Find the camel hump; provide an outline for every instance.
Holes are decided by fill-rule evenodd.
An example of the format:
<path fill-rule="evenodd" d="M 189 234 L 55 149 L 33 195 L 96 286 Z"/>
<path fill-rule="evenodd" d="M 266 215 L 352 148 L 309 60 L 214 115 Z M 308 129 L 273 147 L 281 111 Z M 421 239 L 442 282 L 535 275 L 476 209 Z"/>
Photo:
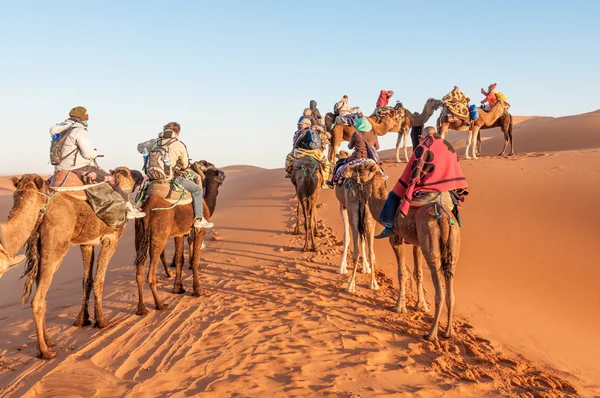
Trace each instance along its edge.
<path fill-rule="evenodd" d="M 314 157 L 310 156 L 304 156 L 294 161 L 293 165 L 293 169 L 301 169 L 302 167 L 309 168 L 316 167 L 320 164 L 319 163 Z"/>
<path fill-rule="evenodd" d="M 190 192 L 180 187 L 173 187 L 171 183 L 167 181 L 158 181 L 154 181 L 148 182 L 145 188 L 145 197 L 156 196 L 172 204 L 183 205 L 190 204 L 192 201 L 192 197 Z"/>

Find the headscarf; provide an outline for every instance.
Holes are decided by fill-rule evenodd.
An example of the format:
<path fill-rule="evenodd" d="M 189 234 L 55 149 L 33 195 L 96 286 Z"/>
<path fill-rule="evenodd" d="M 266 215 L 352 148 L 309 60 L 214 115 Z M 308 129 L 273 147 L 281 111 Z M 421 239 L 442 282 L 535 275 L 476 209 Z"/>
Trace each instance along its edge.
<path fill-rule="evenodd" d="M 359 132 L 368 132 L 372 130 L 372 126 L 369 121 L 366 118 L 362 117 L 358 119 L 357 118 L 355 125 L 356 131 Z"/>

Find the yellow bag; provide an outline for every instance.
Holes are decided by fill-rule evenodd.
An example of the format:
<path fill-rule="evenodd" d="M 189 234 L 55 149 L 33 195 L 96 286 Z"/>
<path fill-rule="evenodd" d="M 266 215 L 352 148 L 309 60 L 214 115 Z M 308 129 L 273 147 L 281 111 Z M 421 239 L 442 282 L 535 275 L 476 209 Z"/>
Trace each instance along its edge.
<path fill-rule="evenodd" d="M 498 101 L 502 101 L 507 102 L 507 99 L 505 95 L 501 92 L 496 92 L 496 98 Z"/>

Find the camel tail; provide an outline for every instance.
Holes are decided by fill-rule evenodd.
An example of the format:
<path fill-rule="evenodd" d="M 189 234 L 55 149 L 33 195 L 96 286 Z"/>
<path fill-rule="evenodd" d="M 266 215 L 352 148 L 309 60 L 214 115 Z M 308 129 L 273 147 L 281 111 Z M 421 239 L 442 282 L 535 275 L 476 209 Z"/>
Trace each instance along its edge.
<path fill-rule="evenodd" d="M 359 199 L 358 220 L 358 230 L 359 234 L 362 238 L 366 236 L 366 234 L 365 211 L 366 203 Z"/>
<path fill-rule="evenodd" d="M 29 299 L 31 294 L 33 284 L 36 280 L 39 272 L 40 256 L 40 227 L 43 217 L 39 217 L 29 238 L 26 243 L 26 249 L 27 263 L 26 268 L 21 278 L 27 276 L 24 287 L 23 294 L 21 300 L 23 306 Z"/>
<path fill-rule="evenodd" d="M 138 250 L 137 250 L 135 262 L 136 266 L 142 264 L 146 263 L 147 255 L 149 250 L 151 233 L 150 230 L 150 223 L 148 222 L 147 228 L 144 228 L 143 223 L 142 225 L 141 232 L 142 236 L 140 238 Z"/>
<path fill-rule="evenodd" d="M 443 274 L 446 276 L 452 274 L 452 249 L 450 244 L 453 231 L 452 232 L 452 228 L 456 228 L 457 226 L 452 224 L 452 219 L 449 215 L 445 215 L 440 218 L 438 222 L 440 229 L 441 269 Z"/>

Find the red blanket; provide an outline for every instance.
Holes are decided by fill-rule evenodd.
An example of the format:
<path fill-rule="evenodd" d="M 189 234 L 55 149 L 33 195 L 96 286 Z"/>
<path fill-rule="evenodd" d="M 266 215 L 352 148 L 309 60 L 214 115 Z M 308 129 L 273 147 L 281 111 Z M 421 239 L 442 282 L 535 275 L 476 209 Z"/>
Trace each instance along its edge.
<path fill-rule="evenodd" d="M 459 164 L 456 152 L 450 144 L 436 133 L 427 135 L 415 149 L 409 162 L 403 173 L 393 189 L 394 193 L 402 200 L 400 208 L 401 212 L 406 215 L 409 209 L 412 198 L 416 191 L 437 192 L 444 192 L 468 187 L 466 179 Z"/>

